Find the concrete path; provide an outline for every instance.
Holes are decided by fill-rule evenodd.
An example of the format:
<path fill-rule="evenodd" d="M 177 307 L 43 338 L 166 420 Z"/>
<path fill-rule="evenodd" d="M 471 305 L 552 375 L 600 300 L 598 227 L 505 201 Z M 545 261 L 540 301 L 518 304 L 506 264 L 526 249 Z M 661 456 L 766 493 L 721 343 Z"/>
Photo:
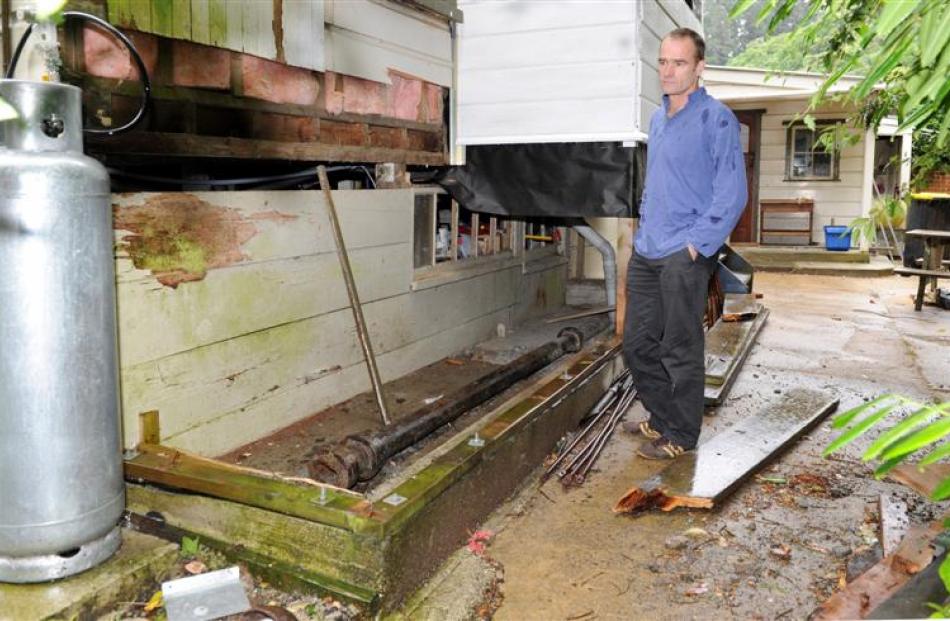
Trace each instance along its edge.
<path fill-rule="evenodd" d="M 906 500 L 913 523 L 936 519 L 943 511 L 900 485 L 875 480 L 858 455 L 870 439 L 827 460 L 819 454 L 835 435 L 825 423 L 744 486 L 720 507 L 711 511 L 685 510 L 621 518 L 610 513 L 611 505 L 631 486 L 647 478 L 662 466 L 635 458 L 636 438 L 619 434 L 611 440 L 594 473 L 583 487 L 566 491 L 554 480 L 539 489 L 532 481 L 484 525 L 497 533 L 481 563 L 471 563 L 463 549 L 436 578 L 424 597 L 412 604 L 411 618 L 469 618 L 473 613 L 505 620 L 802 618 L 845 583 L 847 566 L 875 553 L 878 496 L 883 492 Z M 886 392 L 896 391 L 922 399 L 950 400 L 950 313 L 930 306 L 915 314 L 912 303 L 915 282 L 897 277 L 870 279 L 763 273 L 756 275 L 756 284 L 772 314 L 726 402 L 705 422 L 702 441 L 769 404 L 793 386 L 817 389 L 841 398 L 841 411 Z M 484 594 L 478 606 L 459 594 L 467 589 Z M 492 568 L 496 580 L 485 582 L 486 568 Z"/>

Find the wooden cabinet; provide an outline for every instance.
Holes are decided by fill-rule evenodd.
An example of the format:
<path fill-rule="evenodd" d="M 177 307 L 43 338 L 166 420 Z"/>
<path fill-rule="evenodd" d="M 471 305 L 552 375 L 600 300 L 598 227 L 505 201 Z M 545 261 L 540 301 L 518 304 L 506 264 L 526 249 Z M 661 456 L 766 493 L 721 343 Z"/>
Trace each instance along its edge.
<path fill-rule="evenodd" d="M 760 243 L 764 245 L 783 245 L 806 246 L 812 244 L 812 226 L 814 207 L 814 201 L 810 199 L 799 198 L 797 199 L 764 199 L 760 201 L 761 212 Z"/>

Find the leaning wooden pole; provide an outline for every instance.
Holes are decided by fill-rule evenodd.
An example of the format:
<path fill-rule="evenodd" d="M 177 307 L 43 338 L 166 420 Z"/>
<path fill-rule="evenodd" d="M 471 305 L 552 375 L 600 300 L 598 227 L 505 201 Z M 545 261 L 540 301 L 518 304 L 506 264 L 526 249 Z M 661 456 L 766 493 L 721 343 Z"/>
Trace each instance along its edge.
<path fill-rule="evenodd" d="M 326 199 L 328 213 L 335 240 L 335 244 L 356 326 L 358 338 L 362 349 L 382 421 L 387 427 L 391 423 L 384 395 L 383 388 L 358 294 L 355 280 L 353 275 L 332 196 L 325 166 L 321 165 L 318 169 L 318 177 L 320 185 Z"/>

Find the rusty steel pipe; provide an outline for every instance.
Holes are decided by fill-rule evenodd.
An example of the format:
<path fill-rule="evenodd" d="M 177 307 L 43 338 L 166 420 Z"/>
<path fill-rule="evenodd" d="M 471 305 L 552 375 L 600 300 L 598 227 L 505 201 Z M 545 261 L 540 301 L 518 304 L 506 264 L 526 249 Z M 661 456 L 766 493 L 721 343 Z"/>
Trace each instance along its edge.
<path fill-rule="evenodd" d="M 371 479 L 390 458 L 522 379 L 543 368 L 565 354 L 579 351 L 584 342 L 605 328 L 606 323 L 589 323 L 584 330 L 572 327 L 561 330 L 557 338 L 531 351 L 455 392 L 419 410 L 414 414 L 385 429 L 348 437 L 335 445 L 319 449 L 308 465 L 309 476 L 315 480 L 345 488 L 352 488 L 357 482 Z"/>

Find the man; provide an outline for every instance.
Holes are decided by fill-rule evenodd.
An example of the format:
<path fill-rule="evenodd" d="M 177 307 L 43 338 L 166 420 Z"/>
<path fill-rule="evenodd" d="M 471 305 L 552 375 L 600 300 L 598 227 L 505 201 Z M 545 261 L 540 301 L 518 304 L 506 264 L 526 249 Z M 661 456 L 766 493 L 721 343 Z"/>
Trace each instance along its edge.
<path fill-rule="evenodd" d="M 693 30 L 682 28 L 670 32 L 661 42 L 658 64 L 664 103 L 651 119 L 646 180 L 640 211 L 640 219 L 627 276 L 627 305 L 624 326 L 623 354 L 649 418 L 625 427 L 643 434 L 647 440 L 637 451 L 646 459 L 672 459 L 697 446 L 704 406 L 704 336 L 702 321 L 706 305 L 708 282 L 718 261 L 718 252 L 739 219 L 747 198 L 745 170 L 737 119 L 731 111 L 698 86 L 704 67 L 705 41 Z"/>

